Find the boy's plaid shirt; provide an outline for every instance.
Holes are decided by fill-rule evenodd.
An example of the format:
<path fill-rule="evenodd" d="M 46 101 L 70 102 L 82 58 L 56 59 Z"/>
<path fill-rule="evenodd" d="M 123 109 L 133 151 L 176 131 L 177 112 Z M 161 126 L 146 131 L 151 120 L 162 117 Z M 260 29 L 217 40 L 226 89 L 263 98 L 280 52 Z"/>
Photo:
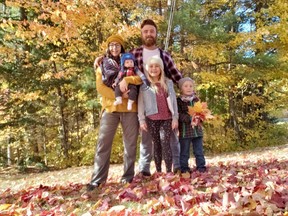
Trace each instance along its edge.
<path fill-rule="evenodd" d="M 183 100 L 179 97 L 178 96 L 177 101 L 179 116 L 179 139 L 184 138 L 190 138 L 201 137 L 203 136 L 203 132 L 202 127 L 198 126 L 192 128 L 191 123 L 191 117 L 188 113 L 188 106 L 193 106 L 195 102 L 199 101 L 199 100 L 196 96 L 195 99 L 190 102 L 188 101 L 181 101 Z"/>

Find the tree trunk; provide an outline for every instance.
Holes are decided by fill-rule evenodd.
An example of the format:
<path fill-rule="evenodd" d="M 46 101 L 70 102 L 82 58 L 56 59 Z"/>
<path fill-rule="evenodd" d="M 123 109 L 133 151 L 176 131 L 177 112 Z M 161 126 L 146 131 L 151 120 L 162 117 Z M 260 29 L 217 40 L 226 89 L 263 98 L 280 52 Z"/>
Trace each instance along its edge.
<path fill-rule="evenodd" d="M 234 97 L 233 91 L 232 93 L 231 90 L 228 94 L 229 106 L 230 119 L 230 123 L 233 127 L 237 137 L 238 141 L 242 142 L 243 140 L 243 134 L 241 130 L 240 130 L 237 113 Z"/>
<path fill-rule="evenodd" d="M 45 127 L 43 127 L 41 131 L 42 131 L 43 142 L 43 146 L 44 158 L 44 162 L 46 166 L 48 166 L 47 153 L 46 144 L 47 140 L 46 137 L 47 139 L 45 131 Z"/>
<path fill-rule="evenodd" d="M 60 99 L 59 100 L 60 115 L 61 131 L 61 138 L 62 143 L 61 145 L 65 158 L 68 158 L 69 143 L 68 142 L 68 120 L 65 115 L 65 104 L 67 100 L 65 96 L 66 95 L 62 93 L 62 90 L 60 86 L 58 88 L 57 86 L 58 95 Z"/>
<path fill-rule="evenodd" d="M 60 85 L 59 87 L 58 85 L 57 89 L 59 100 L 60 125 L 61 129 L 60 131 L 61 135 L 61 148 L 66 159 L 69 157 L 69 149 L 70 147 L 68 139 L 68 118 L 65 113 L 65 105 L 67 101 L 67 97 L 66 96 L 63 92 Z M 54 72 L 57 73 L 57 69 L 56 64 L 57 63 L 53 62 Z"/>
<path fill-rule="evenodd" d="M 11 166 L 12 162 L 11 164 L 11 148 L 10 144 L 11 138 L 10 140 L 10 135 L 8 136 L 7 151 L 7 165 L 10 166 Z"/>

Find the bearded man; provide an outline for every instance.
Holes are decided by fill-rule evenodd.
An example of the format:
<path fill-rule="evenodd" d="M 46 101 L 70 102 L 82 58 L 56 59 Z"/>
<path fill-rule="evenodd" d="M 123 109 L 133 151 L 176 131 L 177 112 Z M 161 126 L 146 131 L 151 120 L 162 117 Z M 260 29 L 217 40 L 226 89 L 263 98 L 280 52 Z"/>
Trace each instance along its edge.
<path fill-rule="evenodd" d="M 135 56 L 136 62 L 138 67 L 142 72 L 146 73 L 145 68 L 146 63 L 149 58 L 155 56 L 160 56 L 164 64 L 164 70 L 166 77 L 170 78 L 174 83 L 174 84 L 178 84 L 178 82 L 182 77 L 181 72 L 177 69 L 175 64 L 170 54 L 157 46 L 157 26 L 154 21 L 150 19 L 145 19 L 141 24 L 141 34 L 142 44 L 140 47 L 132 49 L 130 52 Z M 139 162 L 139 167 L 140 175 L 147 176 L 151 176 L 150 167 L 151 162 L 153 157 L 153 152 L 152 139 L 150 135 L 147 131 L 141 131 L 140 155 Z M 180 146 L 176 130 L 175 129 L 171 135 L 170 143 L 172 152 L 173 164 L 173 172 L 176 173 L 181 172 L 180 161 Z M 120 89 L 122 92 L 126 92 L 128 88 L 128 83 L 123 79 L 119 84 Z M 103 57 L 97 57 L 94 63 L 94 67 L 99 66 L 101 61 L 102 61 Z"/>
<path fill-rule="evenodd" d="M 147 19 L 142 22 L 141 27 L 141 32 L 142 46 L 141 46 L 130 51 L 135 57 L 138 66 L 140 71 L 144 72 L 146 67 L 145 66 L 148 59 L 153 56 L 160 56 L 164 64 L 164 70 L 166 77 L 170 78 L 176 85 L 182 77 L 181 72 L 177 69 L 175 64 L 170 54 L 157 46 L 157 26 L 154 21 L 150 19 Z M 139 169 L 140 173 L 144 176 L 151 176 L 150 168 L 150 164 L 152 159 L 153 154 L 152 149 L 152 139 L 147 131 L 142 131 L 141 137 L 140 150 Z M 170 141 L 173 159 L 173 172 L 175 173 L 180 172 L 180 146 L 177 135 L 177 131 L 173 131 Z M 126 89 L 125 83 L 121 83 L 123 84 L 122 90 Z"/>

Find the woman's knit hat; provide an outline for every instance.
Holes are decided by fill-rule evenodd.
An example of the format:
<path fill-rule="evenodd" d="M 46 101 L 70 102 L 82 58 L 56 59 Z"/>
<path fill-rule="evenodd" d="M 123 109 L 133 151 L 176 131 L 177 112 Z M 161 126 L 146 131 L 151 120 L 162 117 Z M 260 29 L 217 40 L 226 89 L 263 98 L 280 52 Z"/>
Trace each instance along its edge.
<path fill-rule="evenodd" d="M 164 71 L 164 67 L 162 59 L 158 56 L 153 56 L 149 58 L 146 63 L 146 70 L 148 71 L 150 65 L 153 64 L 158 64 L 160 67 L 162 71 Z"/>
<path fill-rule="evenodd" d="M 178 82 L 179 89 L 181 89 L 181 88 L 184 83 L 184 82 L 189 81 L 193 83 L 194 85 L 194 81 L 189 77 L 183 77 L 185 78 L 181 78 Z"/>
<path fill-rule="evenodd" d="M 111 42 L 116 42 L 119 43 L 124 49 L 124 41 L 122 37 L 118 35 L 110 35 L 112 36 L 108 37 L 107 42 L 108 46 Z"/>

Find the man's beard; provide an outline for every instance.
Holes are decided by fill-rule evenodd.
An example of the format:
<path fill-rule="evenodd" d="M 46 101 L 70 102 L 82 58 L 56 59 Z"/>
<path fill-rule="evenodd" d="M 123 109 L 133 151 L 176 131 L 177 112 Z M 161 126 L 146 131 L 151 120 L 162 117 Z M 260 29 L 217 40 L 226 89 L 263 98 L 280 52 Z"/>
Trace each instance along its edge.
<path fill-rule="evenodd" d="M 145 38 L 142 37 L 142 41 L 143 45 L 147 46 L 148 47 L 154 46 L 156 43 L 156 38 L 149 36 L 151 37 Z"/>

